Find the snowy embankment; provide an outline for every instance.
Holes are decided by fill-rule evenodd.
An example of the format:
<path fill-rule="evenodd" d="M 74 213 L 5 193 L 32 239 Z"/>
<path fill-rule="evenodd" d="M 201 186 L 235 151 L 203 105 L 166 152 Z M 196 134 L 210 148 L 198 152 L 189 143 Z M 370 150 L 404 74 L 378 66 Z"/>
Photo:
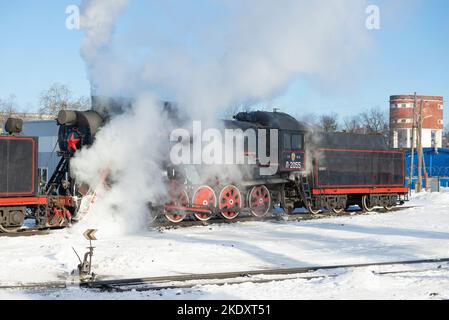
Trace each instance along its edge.
<path fill-rule="evenodd" d="M 143 232 L 132 236 L 102 236 L 101 229 L 97 235 L 100 239 L 95 242 L 94 272 L 102 276 L 115 277 L 141 277 L 263 269 L 345 264 L 449 257 L 449 193 L 417 194 L 408 205 L 416 207 L 389 214 L 358 215 L 305 222 L 256 222 L 172 230 Z M 373 274 L 373 268 L 339 270 L 338 277 L 310 280 L 290 280 L 276 283 L 217 286 L 203 286 L 190 290 L 173 290 L 157 293 L 102 294 L 87 292 L 76 289 L 43 292 L 21 291 L 0 291 L 0 298 L 14 297 L 19 298 L 152 298 L 169 298 L 238 298 L 291 299 L 312 298 L 402 298 L 449 297 L 449 274 L 448 270 L 430 271 L 406 276 L 381 276 Z M 59 231 L 50 235 L 25 238 L 0 238 L 0 285 L 61 280 L 68 278 L 79 263 L 72 250 L 72 246 L 82 254 L 87 243 L 81 235 L 81 230 L 72 229 Z"/>

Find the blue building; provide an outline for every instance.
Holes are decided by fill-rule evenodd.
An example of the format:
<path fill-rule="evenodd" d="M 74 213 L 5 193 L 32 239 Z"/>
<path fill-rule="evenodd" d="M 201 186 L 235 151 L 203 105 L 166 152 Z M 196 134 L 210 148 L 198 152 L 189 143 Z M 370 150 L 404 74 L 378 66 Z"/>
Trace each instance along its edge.
<path fill-rule="evenodd" d="M 440 187 L 449 187 L 449 149 L 424 148 L 424 158 L 426 170 L 430 180 L 434 181 L 438 181 Z M 412 187 L 414 188 L 416 183 L 418 172 L 418 158 L 417 153 L 415 150 L 414 159 Z M 410 173 L 411 152 L 407 150 L 406 155 L 406 174 L 407 180 L 406 184 L 408 187 L 408 180 Z M 423 178 L 424 176 L 424 168 L 423 170 Z M 424 186 L 426 182 L 423 180 Z"/>
<path fill-rule="evenodd" d="M 58 142 L 58 131 L 59 129 L 55 120 L 51 120 L 47 121 L 26 121 L 23 125 L 23 134 L 26 136 L 35 136 L 39 138 L 38 164 L 38 168 L 40 183 L 45 185 L 51 177 L 57 166 L 60 160 L 58 153 L 59 149 Z"/>

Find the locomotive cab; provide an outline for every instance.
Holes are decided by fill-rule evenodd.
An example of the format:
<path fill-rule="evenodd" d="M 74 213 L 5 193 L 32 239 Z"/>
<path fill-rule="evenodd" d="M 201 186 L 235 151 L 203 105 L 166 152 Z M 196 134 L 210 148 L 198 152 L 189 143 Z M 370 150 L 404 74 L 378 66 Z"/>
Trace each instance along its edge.
<path fill-rule="evenodd" d="M 255 111 L 257 112 L 240 113 L 235 116 L 235 120 L 251 123 L 265 129 L 269 130 L 271 129 L 278 130 L 278 153 L 279 173 L 300 172 L 305 170 L 305 139 L 306 133 L 310 130 L 307 126 L 299 122 L 294 118 L 286 113 L 278 112 L 273 112 Z M 268 146 L 266 150 L 271 150 Z"/>
<path fill-rule="evenodd" d="M 280 138 L 280 155 L 279 153 L 280 161 L 280 172 L 301 171 L 305 171 L 305 162 L 304 133 L 299 131 L 288 131 L 281 131 Z"/>

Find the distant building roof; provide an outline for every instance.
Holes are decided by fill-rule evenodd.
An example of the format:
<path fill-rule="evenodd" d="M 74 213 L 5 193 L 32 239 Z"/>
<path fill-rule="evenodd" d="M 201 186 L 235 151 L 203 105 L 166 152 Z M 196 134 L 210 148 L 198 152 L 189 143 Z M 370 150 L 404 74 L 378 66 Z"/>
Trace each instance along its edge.
<path fill-rule="evenodd" d="M 46 121 L 54 120 L 57 118 L 56 117 L 52 115 L 33 113 L 20 113 L 0 112 L 0 134 L 4 134 L 4 125 L 7 119 L 11 117 L 13 117 L 21 119 L 25 122 L 29 122 L 31 121 L 35 122 Z"/>
<path fill-rule="evenodd" d="M 4 118 L 15 117 L 19 118 L 25 121 L 31 121 L 50 120 L 54 120 L 56 117 L 53 115 L 42 114 L 34 113 L 19 113 L 21 112 L 15 113 L 10 113 L 0 112 L 0 118 Z"/>

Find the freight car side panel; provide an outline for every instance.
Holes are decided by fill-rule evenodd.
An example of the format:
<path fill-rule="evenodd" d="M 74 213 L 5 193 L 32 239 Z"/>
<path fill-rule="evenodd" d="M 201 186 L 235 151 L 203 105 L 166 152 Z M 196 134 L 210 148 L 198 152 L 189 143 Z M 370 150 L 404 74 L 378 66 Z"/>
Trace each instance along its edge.
<path fill-rule="evenodd" d="M 359 187 L 399 187 L 404 186 L 405 179 L 404 166 L 404 152 L 377 150 L 354 150 L 332 149 L 320 149 L 317 154 L 315 166 L 315 187 L 320 188 Z"/>
<path fill-rule="evenodd" d="M 37 171 L 37 158 L 38 142 L 37 138 L 19 137 L 11 137 L 0 137 L 0 197 L 27 196 L 36 195 L 38 190 Z"/>

